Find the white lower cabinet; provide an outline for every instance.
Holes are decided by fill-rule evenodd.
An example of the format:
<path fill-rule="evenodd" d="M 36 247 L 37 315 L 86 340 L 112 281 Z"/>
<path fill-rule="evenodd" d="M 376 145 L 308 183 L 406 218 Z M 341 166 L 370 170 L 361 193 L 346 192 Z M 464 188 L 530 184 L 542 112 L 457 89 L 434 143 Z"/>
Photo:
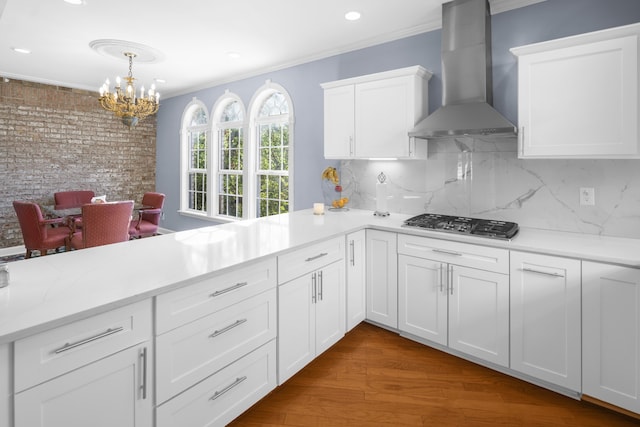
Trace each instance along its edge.
<path fill-rule="evenodd" d="M 316 357 L 344 336 L 345 330 L 344 276 L 344 262 L 341 260 L 283 284 L 279 286 L 278 356 L 278 383 L 282 384 Z"/>
<path fill-rule="evenodd" d="M 640 269 L 617 266 L 608 264 L 582 261 L 583 340 L 582 345 L 583 369 L 583 395 L 608 403 L 640 415 Z"/>
<path fill-rule="evenodd" d="M 398 242 L 398 300 L 398 329 L 492 363 L 507 367 L 509 360 L 509 285 L 508 266 L 508 251 L 497 249 L 408 235 L 398 235 Z M 487 269 L 470 268 L 466 264 Z"/>
<path fill-rule="evenodd" d="M 149 427 L 153 426 L 152 383 L 152 358 L 149 345 L 144 344 L 127 349 L 29 389 L 15 395 L 15 427 L 85 427 L 89 426 L 100 427 L 127 426 Z"/>
<path fill-rule="evenodd" d="M 147 300 L 100 314 L 21 339 L 14 343 L 14 427 L 60 426 L 71 427 L 153 426 L 153 359 L 151 302 Z"/>
<path fill-rule="evenodd" d="M 157 427 L 201 427 L 224 426 L 242 413 L 276 387 L 276 341 L 272 340 L 243 357 L 164 404 L 157 409 Z"/>
<path fill-rule="evenodd" d="M 511 251 L 511 258 L 511 369 L 550 383 L 578 392 L 581 390 L 581 267 L 579 260 L 536 254 Z M 585 329 L 585 333 L 589 333 L 589 329 Z"/>
<path fill-rule="evenodd" d="M 366 236 L 365 229 L 346 235 L 347 249 L 346 282 L 346 330 L 349 331 L 365 319 L 366 315 Z"/>
<path fill-rule="evenodd" d="M 397 253 L 397 233 L 367 229 L 366 237 L 366 318 L 375 322 L 395 329 L 398 325 L 398 276 Z"/>

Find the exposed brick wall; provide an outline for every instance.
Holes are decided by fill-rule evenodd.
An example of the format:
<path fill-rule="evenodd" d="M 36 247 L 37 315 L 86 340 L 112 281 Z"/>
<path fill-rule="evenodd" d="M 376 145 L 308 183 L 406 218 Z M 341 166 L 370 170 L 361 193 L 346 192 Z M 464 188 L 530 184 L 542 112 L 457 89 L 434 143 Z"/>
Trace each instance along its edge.
<path fill-rule="evenodd" d="M 53 193 L 57 191 L 86 189 L 95 191 L 96 195 L 106 194 L 108 200 L 141 200 L 143 192 L 155 190 L 156 140 L 156 116 L 148 117 L 131 130 L 111 113 L 102 109 L 97 100 L 98 93 L 22 81 L 12 80 L 8 82 L 0 81 L 0 177 L 2 184 L 0 188 L 0 248 L 23 245 L 21 232 L 12 204 L 13 200 L 34 201 L 40 203 L 53 203 Z"/>

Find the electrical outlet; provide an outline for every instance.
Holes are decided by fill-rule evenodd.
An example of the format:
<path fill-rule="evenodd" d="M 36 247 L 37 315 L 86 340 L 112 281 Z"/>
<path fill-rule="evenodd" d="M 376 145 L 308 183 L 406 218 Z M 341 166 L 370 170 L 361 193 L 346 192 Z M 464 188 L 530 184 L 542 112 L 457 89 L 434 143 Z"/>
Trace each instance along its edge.
<path fill-rule="evenodd" d="M 580 188 L 580 205 L 585 206 L 594 206 L 595 204 L 595 189 L 590 187 L 584 187 Z"/>

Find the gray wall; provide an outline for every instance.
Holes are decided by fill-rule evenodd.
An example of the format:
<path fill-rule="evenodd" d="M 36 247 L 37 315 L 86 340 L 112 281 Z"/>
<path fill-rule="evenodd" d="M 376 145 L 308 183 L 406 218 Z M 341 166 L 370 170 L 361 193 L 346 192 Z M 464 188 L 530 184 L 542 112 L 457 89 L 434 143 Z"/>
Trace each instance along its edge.
<path fill-rule="evenodd" d="M 338 165 L 338 162 L 326 161 L 323 157 L 323 104 L 320 83 L 420 64 L 434 73 L 429 85 L 429 108 L 433 112 L 441 103 L 440 30 L 427 33 L 234 82 L 167 99 L 163 103 L 157 118 L 157 190 L 167 194 L 163 228 L 179 230 L 211 225 L 211 221 L 204 221 L 179 215 L 180 149 L 179 133 L 181 116 L 186 105 L 195 97 L 211 109 L 216 100 L 226 89 L 239 95 L 247 107 L 256 90 L 268 79 L 286 88 L 292 98 L 296 119 L 294 133 L 295 140 L 294 177 L 295 183 L 294 210 L 310 208 L 314 201 L 322 200 L 320 180 L 321 171 L 328 165 Z M 516 59 L 508 50 L 512 47 L 632 23 L 640 21 L 640 0 L 548 0 L 547 1 L 493 16 L 492 23 L 494 106 L 513 122 L 517 123 L 517 100 Z"/>

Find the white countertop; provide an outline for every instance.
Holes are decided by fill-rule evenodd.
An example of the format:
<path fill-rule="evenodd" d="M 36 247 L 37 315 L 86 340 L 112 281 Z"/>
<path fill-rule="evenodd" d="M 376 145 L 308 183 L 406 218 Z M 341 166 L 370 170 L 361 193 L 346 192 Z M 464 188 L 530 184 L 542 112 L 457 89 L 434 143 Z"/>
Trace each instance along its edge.
<path fill-rule="evenodd" d="M 374 216 L 371 211 L 353 210 L 341 212 L 328 211 L 325 215 L 315 216 L 311 209 L 270 217 L 202 228 L 122 243 L 9 263 L 11 282 L 9 287 L 0 290 L 0 343 L 11 341 L 79 319 L 160 294 L 192 282 L 203 276 L 238 267 L 244 263 L 275 255 L 325 239 L 364 228 L 373 228 L 508 249 L 526 251 L 640 267 L 640 240 L 557 232 L 523 228 L 512 241 L 507 241 L 404 228 L 400 225 L 411 215 L 395 214 L 384 218 Z"/>

